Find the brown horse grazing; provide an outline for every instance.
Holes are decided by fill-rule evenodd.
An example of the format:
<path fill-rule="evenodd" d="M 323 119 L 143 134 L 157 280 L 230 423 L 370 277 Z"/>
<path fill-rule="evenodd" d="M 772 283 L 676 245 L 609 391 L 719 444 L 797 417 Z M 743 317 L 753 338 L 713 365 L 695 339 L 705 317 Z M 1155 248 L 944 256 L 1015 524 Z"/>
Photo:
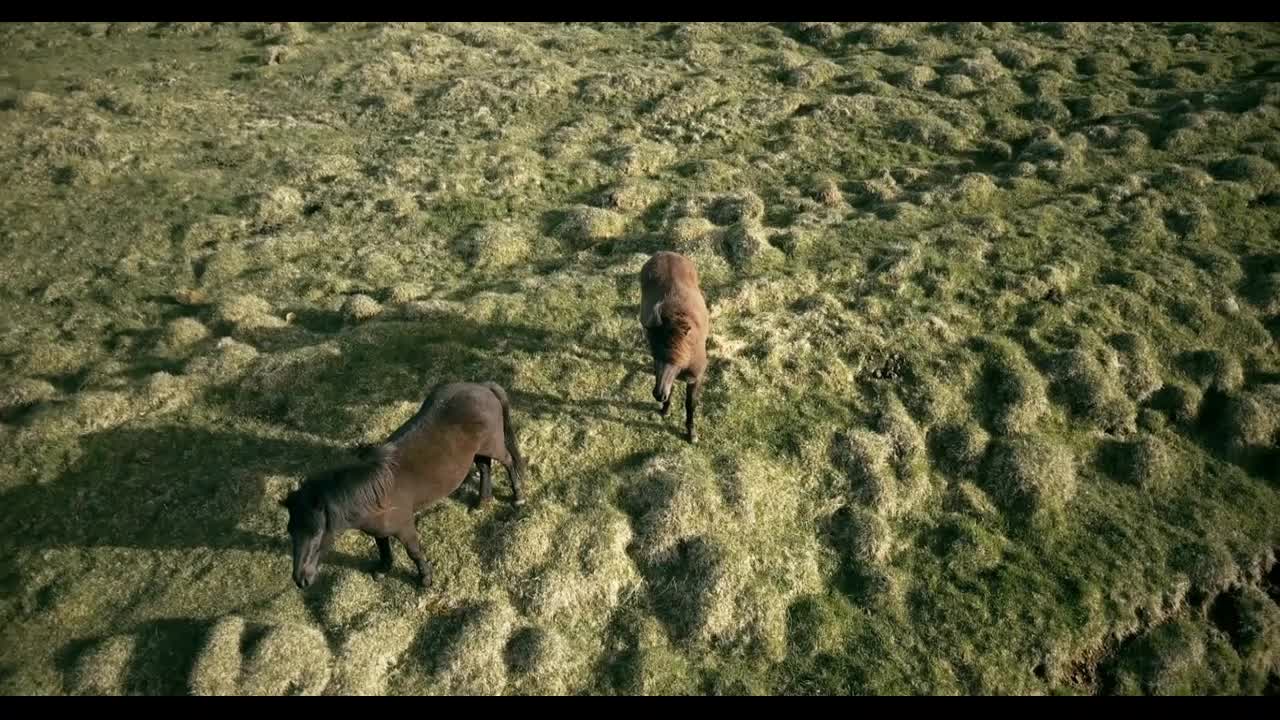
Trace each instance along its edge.
<path fill-rule="evenodd" d="M 511 421 L 509 401 L 504 390 L 496 383 L 457 383 L 437 385 L 416 414 L 380 445 L 365 451 L 359 463 L 312 475 L 280 502 L 289 512 L 288 530 L 293 546 L 293 579 L 299 588 L 307 588 L 317 576 L 320 561 L 338 535 L 349 529 L 359 530 L 374 538 L 381 557 L 374 576 L 389 572 L 394 562 L 389 538 L 398 538 L 416 565 L 422 587 L 430 585 L 431 572 L 421 550 L 414 520 L 416 512 L 450 495 L 464 482 L 473 463 L 479 463 L 481 474 L 481 505 L 492 499 L 491 461 L 495 459 L 505 466 L 512 485 L 514 504 L 522 505 L 521 482 L 525 466 Z"/>
<path fill-rule="evenodd" d="M 666 416 L 669 410 L 672 385 L 677 378 L 686 382 L 686 432 L 689 443 L 698 441 L 693 420 L 707 365 L 706 342 L 709 326 L 708 311 L 700 287 L 696 266 L 687 258 L 674 252 L 662 251 L 653 255 L 640 270 L 641 299 L 639 316 L 647 337 L 654 363 L 655 385 L 652 396 L 661 404 L 661 415 Z"/>

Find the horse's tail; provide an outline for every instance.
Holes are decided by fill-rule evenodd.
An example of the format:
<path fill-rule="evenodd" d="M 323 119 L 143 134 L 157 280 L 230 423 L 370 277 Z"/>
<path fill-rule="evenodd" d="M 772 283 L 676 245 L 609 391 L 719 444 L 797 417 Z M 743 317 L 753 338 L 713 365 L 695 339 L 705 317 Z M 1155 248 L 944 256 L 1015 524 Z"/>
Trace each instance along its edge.
<path fill-rule="evenodd" d="M 496 383 L 492 382 L 483 383 L 498 399 L 502 409 L 502 415 L 505 445 L 508 452 L 511 456 L 517 479 L 522 479 L 525 471 L 525 460 L 520 451 L 519 446 L 511 416 L 509 399 L 504 389 Z"/>

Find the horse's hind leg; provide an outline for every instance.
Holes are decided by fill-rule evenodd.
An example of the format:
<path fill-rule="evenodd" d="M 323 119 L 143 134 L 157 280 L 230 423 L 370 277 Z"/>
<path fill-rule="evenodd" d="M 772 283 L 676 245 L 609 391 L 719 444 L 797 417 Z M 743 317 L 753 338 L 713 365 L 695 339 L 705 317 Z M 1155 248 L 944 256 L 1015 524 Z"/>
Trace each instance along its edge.
<path fill-rule="evenodd" d="M 485 456 L 478 456 L 475 461 L 479 465 L 481 485 L 480 497 L 475 509 L 479 509 L 492 500 L 492 482 L 491 471 L 492 459 Z"/>
<path fill-rule="evenodd" d="M 524 458 L 519 453 L 519 449 L 507 453 L 505 458 L 498 458 L 505 468 L 512 486 L 513 504 L 519 506 L 525 503 L 522 490 L 523 470 L 525 466 Z"/>

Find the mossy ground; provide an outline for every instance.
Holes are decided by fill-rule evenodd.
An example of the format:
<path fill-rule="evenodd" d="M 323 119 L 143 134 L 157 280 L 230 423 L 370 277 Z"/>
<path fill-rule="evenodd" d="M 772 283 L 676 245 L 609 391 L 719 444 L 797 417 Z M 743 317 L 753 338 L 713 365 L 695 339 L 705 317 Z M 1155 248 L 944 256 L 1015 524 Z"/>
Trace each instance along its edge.
<path fill-rule="evenodd" d="M 1278 692 L 1275 547 L 1280 546 L 1280 358 L 1279 33 L 1266 24 L 529 24 L 9 24 L 0 30 L 0 360 L 0 441 L 9 449 L 0 476 L 0 691 L 8 693 L 899 693 Z M 495 380 L 508 388 L 531 469 L 521 510 L 496 470 L 497 504 L 473 514 L 474 482 L 418 520 L 436 585 L 419 595 L 402 549 L 389 579 L 372 580 L 373 542 L 345 535 L 309 591 L 293 587 L 280 498 L 304 473 L 347 459 L 350 446 L 379 439 L 410 415 L 432 384 L 452 379 Z M 635 275 L 649 252 L 677 248 L 697 261 L 712 311 L 711 363 L 696 447 L 684 445 L 676 416 L 660 420 L 650 398 Z"/>

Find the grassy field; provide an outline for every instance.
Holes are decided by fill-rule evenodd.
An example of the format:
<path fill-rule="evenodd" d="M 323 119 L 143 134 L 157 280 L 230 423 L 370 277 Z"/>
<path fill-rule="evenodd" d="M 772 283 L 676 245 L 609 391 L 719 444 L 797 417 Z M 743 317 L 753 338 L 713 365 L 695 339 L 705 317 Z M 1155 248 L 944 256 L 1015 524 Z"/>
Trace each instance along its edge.
<path fill-rule="evenodd" d="M 575 25 L 109 23 L 0 26 L 0 443 L 0 693 L 327 693 L 1274 694 L 1280 692 L 1280 172 L 1280 27 L 1273 25 L 908 24 Z M 474 513 L 475 479 L 417 520 L 436 583 L 420 593 L 402 547 L 390 577 L 374 581 L 375 545 L 357 532 L 343 537 L 308 590 L 294 588 L 281 497 L 306 474 L 350 459 L 352 445 L 379 440 L 412 414 L 434 383 L 495 380 L 510 391 L 518 434 L 531 463 L 527 506 L 514 508 L 505 472 L 495 468 L 496 503 Z M 637 311 L 639 266 L 657 249 L 682 251 L 698 263 L 713 321 L 697 446 L 682 441 L 683 393 L 660 419 Z"/>

